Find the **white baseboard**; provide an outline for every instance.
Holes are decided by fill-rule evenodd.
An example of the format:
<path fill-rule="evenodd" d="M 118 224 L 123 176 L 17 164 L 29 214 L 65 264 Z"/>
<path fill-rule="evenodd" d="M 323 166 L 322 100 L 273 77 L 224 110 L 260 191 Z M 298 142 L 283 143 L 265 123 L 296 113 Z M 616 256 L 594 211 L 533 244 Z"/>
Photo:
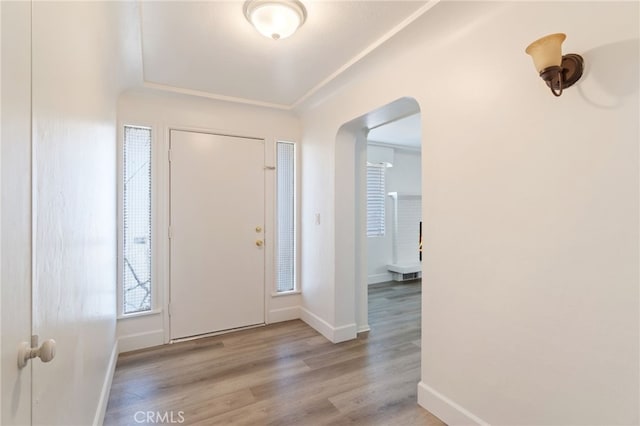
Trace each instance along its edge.
<path fill-rule="evenodd" d="M 351 340 L 356 338 L 356 324 L 351 324 L 335 328 L 321 318 L 304 308 L 300 306 L 300 319 L 316 330 L 326 338 L 333 343 L 338 343 L 344 341 Z"/>
<path fill-rule="evenodd" d="M 369 325 L 368 324 L 364 324 L 366 325 L 358 326 L 357 331 L 357 333 L 369 332 L 371 330 Z"/>
<path fill-rule="evenodd" d="M 113 378 L 119 352 L 119 345 L 117 340 L 114 344 L 107 368 L 107 370 L 101 391 L 93 423 L 94 426 L 101 426 L 103 425 L 109 398 Z"/>
<path fill-rule="evenodd" d="M 164 344 L 164 331 L 161 329 L 122 336 L 118 338 L 118 346 L 121 353 L 147 348 Z"/>
<path fill-rule="evenodd" d="M 300 318 L 300 309 L 299 305 L 294 307 L 290 307 L 272 310 L 268 312 L 267 321 L 268 324 L 286 321 L 298 319 Z"/>
<path fill-rule="evenodd" d="M 354 323 L 342 326 L 341 326 L 334 329 L 334 337 L 332 340 L 333 343 L 339 343 L 341 342 L 355 339 L 357 336 L 357 325 Z"/>
<path fill-rule="evenodd" d="M 467 425 L 473 425 L 488 426 L 490 425 L 458 404 L 438 392 L 421 381 L 418 385 L 418 404 L 426 409 L 445 423 L 450 426 Z"/>
<path fill-rule="evenodd" d="M 391 273 L 387 272 L 387 273 L 371 275 L 370 274 L 367 278 L 367 284 L 374 284 L 383 282 L 392 281 L 393 277 Z"/>
<path fill-rule="evenodd" d="M 300 307 L 300 319 L 316 330 L 326 338 L 332 342 L 334 330 L 333 327 L 321 318 L 302 307 Z"/>

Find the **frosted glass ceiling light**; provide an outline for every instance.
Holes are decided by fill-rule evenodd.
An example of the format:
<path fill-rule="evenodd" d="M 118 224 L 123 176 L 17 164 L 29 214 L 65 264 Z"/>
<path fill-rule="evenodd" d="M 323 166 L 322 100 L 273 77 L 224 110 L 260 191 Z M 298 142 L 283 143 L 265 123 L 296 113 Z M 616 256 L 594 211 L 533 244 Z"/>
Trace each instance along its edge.
<path fill-rule="evenodd" d="M 557 33 L 546 36 L 535 41 L 526 48 L 525 52 L 532 56 L 536 68 L 540 76 L 550 88 L 552 92 L 555 96 L 560 96 L 565 88 L 569 87 L 579 80 L 583 72 L 583 58 L 577 54 L 572 54 L 562 55 L 562 43 L 566 39 L 566 35 L 562 33 Z"/>
<path fill-rule="evenodd" d="M 247 0 L 244 5 L 244 13 L 249 22 L 264 36 L 277 40 L 286 38 L 292 35 L 306 20 L 306 10 L 304 6 L 300 1 L 294 0 Z"/>

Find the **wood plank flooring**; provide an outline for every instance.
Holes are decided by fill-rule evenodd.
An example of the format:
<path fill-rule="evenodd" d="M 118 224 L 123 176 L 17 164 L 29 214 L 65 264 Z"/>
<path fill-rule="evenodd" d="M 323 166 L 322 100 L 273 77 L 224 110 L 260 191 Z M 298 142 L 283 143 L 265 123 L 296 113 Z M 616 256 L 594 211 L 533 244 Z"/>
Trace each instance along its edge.
<path fill-rule="evenodd" d="M 238 332 L 124 354 L 118 360 L 104 425 L 172 424 L 205 425 L 235 424 L 242 425 L 443 425 L 441 421 L 417 405 L 416 389 L 420 376 L 420 281 L 407 283 L 383 283 L 369 287 L 369 319 L 371 331 L 360 335 L 358 339 L 333 345 L 302 321 L 296 320 Z"/>

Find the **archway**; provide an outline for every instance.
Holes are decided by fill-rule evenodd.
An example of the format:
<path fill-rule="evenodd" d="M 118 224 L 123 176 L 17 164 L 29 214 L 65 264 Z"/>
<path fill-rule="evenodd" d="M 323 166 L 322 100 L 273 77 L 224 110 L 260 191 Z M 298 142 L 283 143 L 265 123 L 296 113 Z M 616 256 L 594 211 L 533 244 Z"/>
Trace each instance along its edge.
<path fill-rule="evenodd" d="M 366 153 L 367 134 L 370 130 L 420 112 L 420 106 L 414 98 L 404 97 L 367 113 L 342 125 L 336 135 L 335 156 L 335 309 L 337 324 L 355 324 L 355 333 L 369 331 L 368 314 L 366 228 Z M 336 340 L 348 340 L 346 335 Z"/>

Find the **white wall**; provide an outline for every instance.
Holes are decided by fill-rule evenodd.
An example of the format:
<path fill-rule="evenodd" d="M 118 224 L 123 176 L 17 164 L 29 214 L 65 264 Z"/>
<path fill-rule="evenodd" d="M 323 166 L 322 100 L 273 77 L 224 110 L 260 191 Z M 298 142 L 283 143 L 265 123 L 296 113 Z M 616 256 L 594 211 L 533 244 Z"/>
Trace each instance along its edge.
<path fill-rule="evenodd" d="M 155 294 L 153 312 L 143 316 L 120 318 L 118 322 L 118 335 L 121 352 L 167 343 L 170 339 L 167 309 L 169 292 L 168 269 L 169 265 L 167 232 L 168 222 L 168 167 L 167 156 L 169 128 L 200 129 L 233 135 L 265 138 L 267 147 L 266 163 L 274 162 L 274 141 L 283 140 L 296 142 L 300 140 L 300 120 L 291 113 L 272 109 L 237 104 L 148 89 L 138 89 L 123 94 L 119 100 L 119 124 L 147 125 L 152 127 L 154 167 L 153 172 L 155 199 L 153 218 L 154 226 L 154 290 Z M 267 222 L 265 238 L 267 251 L 266 268 L 266 302 L 267 323 L 300 318 L 301 295 L 297 294 L 282 296 L 271 296 L 274 283 L 273 239 L 269 234 L 274 228 L 273 204 L 267 204 Z M 265 195 L 269 203 L 273 202 L 275 172 L 268 179 Z"/>
<path fill-rule="evenodd" d="M 392 263 L 393 200 L 388 196 L 386 200 L 385 223 L 386 231 L 383 237 L 367 237 L 367 283 L 371 284 L 393 280 L 386 266 Z M 393 167 L 387 168 L 385 173 L 386 185 L 386 192 L 395 192 L 421 194 L 421 155 L 419 151 L 394 148 Z M 369 145 L 368 150 L 375 149 L 376 145 Z"/>
<path fill-rule="evenodd" d="M 590 2 L 442 2 L 303 106 L 303 192 L 315 195 L 302 198 L 304 307 L 337 329 L 354 318 L 348 305 L 336 302 L 354 291 L 347 281 L 353 270 L 333 268 L 340 260 L 337 255 L 355 234 L 330 219 L 353 216 L 354 207 L 345 201 L 340 182 L 352 181 L 353 169 L 344 168 L 347 140 L 335 136 L 343 124 L 399 98 L 412 95 L 420 105 L 422 117 L 424 247 L 422 377 L 419 389 L 419 402 L 450 424 L 487 422 L 493 424 L 639 424 L 638 413 L 638 206 L 639 202 L 638 169 L 638 3 Z M 556 99 L 539 78 L 523 48 L 538 37 L 558 30 L 568 34 L 564 50 L 583 54 L 587 69 L 582 81 Z M 317 211 L 330 218 L 320 226 L 308 225 Z"/>
<path fill-rule="evenodd" d="M 56 358 L 48 364 L 33 360 L 32 424 L 86 424 L 101 423 L 117 353 L 115 335 L 116 209 L 115 172 L 117 99 L 123 88 L 138 81 L 126 44 L 135 39 L 136 7 L 134 3 L 109 2 L 34 2 L 32 6 L 32 129 L 34 188 L 34 224 L 33 332 L 42 339 L 54 338 L 57 342 Z"/>

